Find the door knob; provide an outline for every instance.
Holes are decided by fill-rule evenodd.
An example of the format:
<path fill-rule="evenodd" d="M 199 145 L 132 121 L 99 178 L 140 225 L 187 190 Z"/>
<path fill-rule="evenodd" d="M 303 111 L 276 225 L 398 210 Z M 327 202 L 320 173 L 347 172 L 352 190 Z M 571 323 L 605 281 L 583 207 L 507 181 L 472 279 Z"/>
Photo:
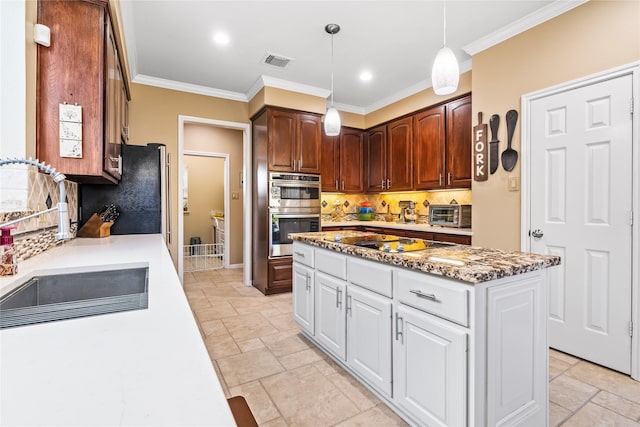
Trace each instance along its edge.
<path fill-rule="evenodd" d="M 542 238 L 544 234 L 540 229 L 536 229 L 532 231 L 531 230 L 530 234 L 532 237 L 537 238 Z"/>

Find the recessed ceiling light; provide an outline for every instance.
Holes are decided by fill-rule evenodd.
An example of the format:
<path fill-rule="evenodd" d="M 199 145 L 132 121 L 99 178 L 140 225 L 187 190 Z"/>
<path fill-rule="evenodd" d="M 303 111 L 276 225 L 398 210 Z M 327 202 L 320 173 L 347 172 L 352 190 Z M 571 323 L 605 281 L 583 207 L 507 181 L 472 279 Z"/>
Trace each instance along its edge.
<path fill-rule="evenodd" d="M 225 45 L 229 43 L 229 38 L 226 34 L 222 33 L 216 33 L 214 36 L 213 40 L 217 43 L 221 45 Z"/>
<path fill-rule="evenodd" d="M 372 79 L 372 74 L 368 71 L 364 71 L 359 75 L 360 80 L 364 81 L 368 81 Z"/>

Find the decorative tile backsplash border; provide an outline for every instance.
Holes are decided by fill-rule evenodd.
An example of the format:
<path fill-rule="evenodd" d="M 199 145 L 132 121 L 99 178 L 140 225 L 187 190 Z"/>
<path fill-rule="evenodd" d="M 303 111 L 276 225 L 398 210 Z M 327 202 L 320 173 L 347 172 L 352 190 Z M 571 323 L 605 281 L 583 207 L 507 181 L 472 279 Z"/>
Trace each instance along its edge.
<path fill-rule="evenodd" d="M 358 207 L 361 202 L 372 202 L 377 220 L 383 220 L 388 211 L 397 218 L 400 214 L 399 201 L 412 201 L 416 204 L 417 223 L 427 223 L 429 206 L 433 204 L 449 204 L 453 202 L 459 204 L 472 204 L 472 190 L 453 190 L 451 191 L 412 192 L 400 193 L 366 194 L 322 194 L 322 219 L 326 221 L 335 220 L 347 221 L 352 220 L 357 220 Z"/>

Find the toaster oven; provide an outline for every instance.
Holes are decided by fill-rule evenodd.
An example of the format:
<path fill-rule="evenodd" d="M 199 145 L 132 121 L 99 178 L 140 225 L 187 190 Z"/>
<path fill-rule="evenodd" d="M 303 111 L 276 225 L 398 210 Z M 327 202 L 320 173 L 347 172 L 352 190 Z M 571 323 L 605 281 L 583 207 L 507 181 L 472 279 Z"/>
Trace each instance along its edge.
<path fill-rule="evenodd" d="M 429 224 L 448 227 L 465 228 L 471 227 L 471 205 L 464 205 L 453 204 L 449 205 L 429 205 Z"/>

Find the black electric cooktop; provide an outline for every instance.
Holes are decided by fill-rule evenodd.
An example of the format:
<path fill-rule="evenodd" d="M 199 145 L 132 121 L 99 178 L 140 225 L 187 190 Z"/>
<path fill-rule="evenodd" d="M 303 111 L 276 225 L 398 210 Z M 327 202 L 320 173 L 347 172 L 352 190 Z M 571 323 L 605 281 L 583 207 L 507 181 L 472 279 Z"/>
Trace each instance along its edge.
<path fill-rule="evenodd" d="M 325 239 L 334 242 L 357 246 L 365 248 L 387 252 L 409 252 L 435 248 L 452 246 L 455 244 L 420 239 L 408 238 L 399 236 L 380 234 L 372 234 L 363 236 L 343 237 L 336 235 L 332 238 Z"/>

